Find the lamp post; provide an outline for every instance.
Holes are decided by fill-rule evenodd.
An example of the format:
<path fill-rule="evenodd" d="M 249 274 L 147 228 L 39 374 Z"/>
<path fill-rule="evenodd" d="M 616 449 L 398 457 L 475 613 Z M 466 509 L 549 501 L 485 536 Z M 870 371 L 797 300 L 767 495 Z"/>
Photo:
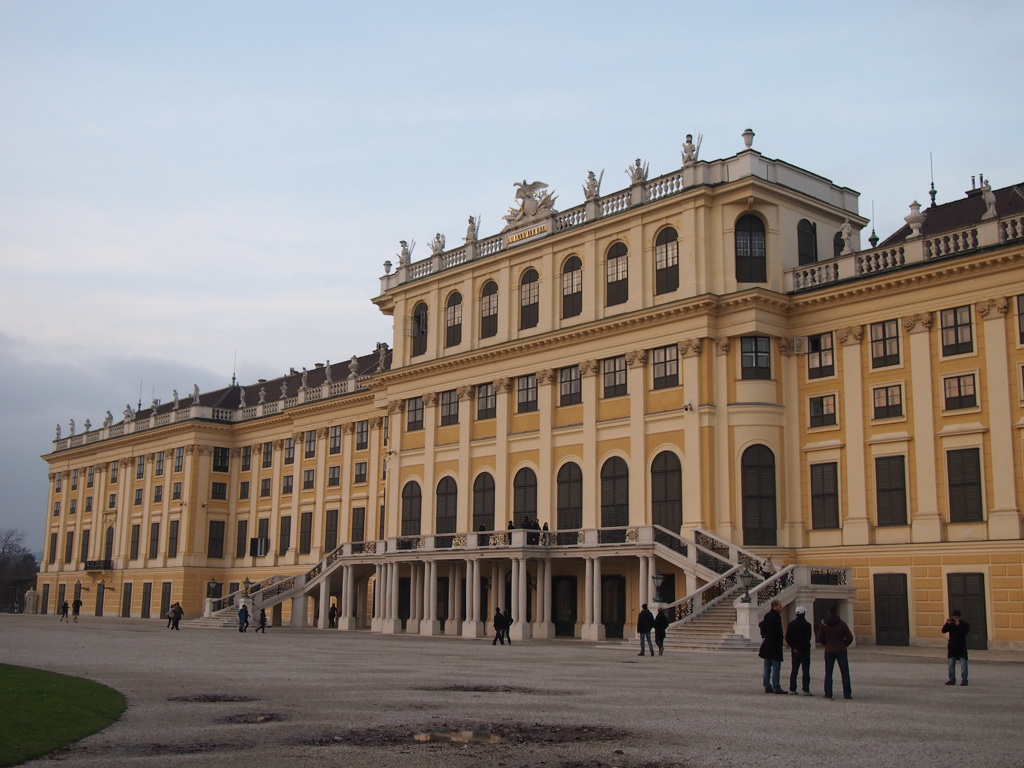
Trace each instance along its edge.
<path fill-rule="evenodd" d="M 661 602 L 660 591 L 662 585 L 665 577 L 663 573 L 655 573 L 651 576 L 655 589 L 655 595 L 654 602 L 658 604 Z"/>
<path fill-rule="evenodd" d="M 208 590 L 207 595 L 208 598 L 212 598 L 215 597 L 215 593 L 218 583 L 215 578 L 211 578 L 207 585 Z"/>
<path fill-rule="evenodd" d="M 742 602 L 747 603 L 751 603 L 751 598 L 749 592 L 750 588 L 754 586 L 758 581 L 758 576 L 750 571 L 748 568 L 744 567 L 743 572 L 739 575 L 739 579 L 744 588 L 745 592 Z"/>
<path fill-rule="evenodd" d="M 246 577 L 243 582 L 243 588 L 244 592 L 243 593 L 244 597 L 248 597 L 252 586 L 252 582 Z"/>

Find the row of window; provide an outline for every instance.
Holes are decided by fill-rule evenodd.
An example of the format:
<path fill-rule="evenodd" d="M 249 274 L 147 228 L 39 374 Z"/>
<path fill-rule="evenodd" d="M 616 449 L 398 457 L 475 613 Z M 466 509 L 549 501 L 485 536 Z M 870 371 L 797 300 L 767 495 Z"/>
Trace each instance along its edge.
<path fill-rule="evenodd" d="M 168 523 L 167 557 L 173 558 L 178 556 L 180 520 L 173 520 Z M 149 527 L 148 557 L 152 559 L 158 557 L 161 523 L 153 521 Z M 139 559 L 142 528 L 141 524 L 133 524 L 130 531 L 129 552 L 129 560 Z M 113 560 L 114 550 L 115 530 L 113 526 L 106 528 L 103 552 L 103 559 L 107 561 Z M 63 562 L 69 565 L 73 560 L 75 531 L 66 531 L 65 536 Z M 81 532 L 80 547 L 80 560 L 84 562 L 90 560 L 90 529 L 85 529 Z M 48 562 L 53 565 L 56 561 L 58 550 L 58 533 L 51 532 L 48 551 Z"/>

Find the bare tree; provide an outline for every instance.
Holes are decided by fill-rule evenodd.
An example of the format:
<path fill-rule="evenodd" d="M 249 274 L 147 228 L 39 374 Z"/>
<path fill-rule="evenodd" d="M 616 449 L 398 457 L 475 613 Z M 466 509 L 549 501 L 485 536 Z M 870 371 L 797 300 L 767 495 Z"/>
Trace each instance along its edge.
<path fill-rule="evenodd" d="M 24 544 L 26 534 L 19 529 L 6 528 L 0 530 L 0 612 L 10 612 L 21 609 L 24 605 L 24 593 L 34 585 L 38 569 L 38 564 L 33 554 Z"/>

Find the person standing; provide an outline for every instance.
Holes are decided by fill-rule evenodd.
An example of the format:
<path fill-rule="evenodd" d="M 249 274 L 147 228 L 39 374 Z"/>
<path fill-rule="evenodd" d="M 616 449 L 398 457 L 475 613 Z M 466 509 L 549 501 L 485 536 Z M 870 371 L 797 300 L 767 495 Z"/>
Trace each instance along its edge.
<path fill-rule="evenodd" d="M 823 620 L 817 631 L 817 639 L 824 647 L 825 673 L 824 685 L 825 697 L 829 699 L 833 698 L 833 673 L 835 664 L 838 663 L 842 680 L 844 699 L 852 699 L 852 692 L 849 669 L 847 648 L 853 641 L 853 636 L 847 624 L 838 616 L 838 606 L 830 606 L 828 617 Z"/>
<path fill-rule="evenodd" d="M 504 639 L 504 628 L 505 630 L 504 619 L 500 607 L 496 607 L 495 613 L 493 619 L 494 638 L 491 645 L 495 645 L 500 642 L 502 646 L 505 644 Z"/>
<path fill-rule="evenodd" d="M 332 603 L 330 607 L 328 615 L 329 623 L 329 628 L 336 628 L 337 624 L 338 611 L 336 603 Z"/>
<path fill-rule="evenodd" d="M 180 602 L 176 602 L 172 608 L 172 630 L 180 630 L 179 623 L 184 613 L 182 608 Z"/>
<path fill-rule="evenodd" d="M 760 630 L 763 640 L 759 650 L 759 656 L 763 661 L 763 685 L 765 693 L 786 694 L 780 684 L 780 674 L 783 657 L 783 648 L 784 634 L 781 616 L 782 605 L 780 601 L 776 599 L 771 601 L 771 607 L 768 613 L 759 625 Z"/>
<path fill-rule="evenodd" d="M 265 609 L 261 607 L 258 619 L 258 625 L 256 630 L 254 634 L 261 631 L 265 634 L 266 629 L 268 621 Z"/>
<path fill-rule="evenodd" d="M 659 609 L 654 621 L 654 635 L 655 643 L 658 648 L 658 654 L 663 656 L 664 648 L 664 644 L 669 624 L 668 616 L 664 609 Z"/>
<path fill-rule="evenodd" d="M 248 608 L 244 602 L 238 612 L 238 631 L 242 633 L 246 632 L 249 621 L 249 615 Z"/>
<path fill-rule="evenodd" d="M 951 615 L 941 629 L 942 633 L 948 634 L 947 650 L 948 670 L 948 679 L 945 685 L 956 685 L 956 663 L 958 659 L 961 664 L 961 686 L 968 686 L 968 660 L 967 637 L 970 627 L 969 623 L 962 620 L 962 616 L 960 610 L 953 610 Z"/>
<path fill-rule="evenodd" d="M 648 608 L 648 604 L 644 603 L 638 617 L 637 626 L 637 630 L 640 640 L 640 651 L 639 656 L 645 656 L 644 646 L 645 640 L 650 651 L 651 658 L 655 655 L 651 637 L 651 632 L 654 627 L 655 621 L 654 616 Z"/>
<path fill-rule="evenodd" d="M 83 603 L 80 599 L 76 597 L 72 604 L 72 609 L 73 623 L 78 623 L 79 618 L 81 609 Z"/>
<path fill-rule="evenodd" d="M 510 629 L 515 620 L 512 617 L 508 608 L 503 611 L 503 636 L 508 645 L 512 645 L 510 634 Z"/>
<path fill-rule="evenodd" d="M 785 635 L 785 640 L 791 651 L 791 660 L 792 664 L 789 689 L 791 694 L 797 694 L 797 685 L 798 671 L 802 669 L 802 691 L 805 696 L 813 695 L 809 690 L 810 680 L 809 669 L 810 663 L 811 643 L 813 635 L 813 629 L 805 617 L 806 611 L 804 607 L 796 607 L 795 618 L 788 624 Z"/>

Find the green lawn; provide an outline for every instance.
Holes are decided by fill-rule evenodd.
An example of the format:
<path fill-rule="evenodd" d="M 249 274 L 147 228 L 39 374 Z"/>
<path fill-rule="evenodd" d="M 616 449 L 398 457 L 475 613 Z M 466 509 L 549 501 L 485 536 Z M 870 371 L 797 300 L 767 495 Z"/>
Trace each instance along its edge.
<path fill-rule="evenodd" d="M 0 743 L 0 768 L 15 765 L 50 752 L 101 730 L 117 719 L 127 708 L 123 696 L 111 688 L 83 679 L 40 670 L 0 664 Z"/>

